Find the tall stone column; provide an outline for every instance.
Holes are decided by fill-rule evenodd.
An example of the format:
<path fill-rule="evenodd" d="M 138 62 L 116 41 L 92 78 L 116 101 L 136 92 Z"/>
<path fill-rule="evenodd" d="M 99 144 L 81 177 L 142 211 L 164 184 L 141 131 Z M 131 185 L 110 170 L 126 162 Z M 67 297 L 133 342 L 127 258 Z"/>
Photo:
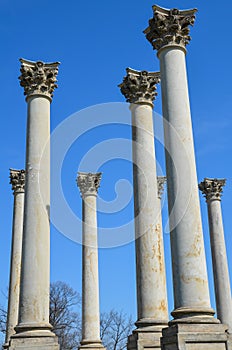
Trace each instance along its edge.
<path fill-rule="evenodd" d="M 23 235 L 22 264 L 20 290 L 19 315 L 18 324 L 15 329 L 17 333 L 11 337 L 10 349 L 36 349 L 40 347 L 44 350 L 51 349 L 58 349 L 58 344 L 57 339 L 51 331 L 52 327 L 49 323 L 49 301 L 50 267 L 50 225 L 49 220 L 50 198 L 50 149 L 49 145 L 50 129 L 50 104 L 52 100 L 53 92 L 56 87 L 56 78 L 59 63 L 54 63 L 32 62 L 21 59 L 21 70 L 20 83 L 24 90 L 28 107 L 27 134 L 26 163 L 26 178 Z"/>
<path fill-rule="evenodd" d="M 80 349 L 102 349 L 103 347 L 100 337 L 100 322 L 99 299 L 99 289 L 98 266 L 98 247 L 97 224 L 96 200 L 101 178 L 101 173 L 95 173 L 97 174 L 79 172 L 78 174 L 77 183 L 81 193 L 82 199 L 82 280 L 82 337 Z"/>
<path fill-rule="evenodd" d="M 190 338 L 199 345 L 201 336 L 204 343 L 200 349 L 224 349 L 226 339 L 225 326 L 217 324 L 218 320 L 213 317 L 214 311 L 210 305 L 208 282 L 200 209 L 198 189 L 190 110 L 185 57 L 186 51 L 185 47 L 190 41 L 189 26 L 194 24 L 196 9 L 184 11 L 179 11 L 178 9 L 166 10 L 155 5 L 153 17 L 149 22 L 149 26 L 144 32 L 148 40 L 157 51 L 160 65 L 164 126 L 164 134 L 166 154 L 166 165 L 168 196 L 173 278 L 174 292 L 174 310 L 171 315 L 175 318 L 170 323 L 170 327 L 163 330 L 162 349 L 195 349 L 194 345 L 186 345 Z M 224 338 L 222 347 L 215 347 L 215 341 L 217 341 L 216 332 Z M 210 344 L 206 340 L 206 328 L 210 335 Z M 193 333 L 199 333 L 198 340 L 194 339 Z M 210 326 L 204 328 L 204 324 L 210 324 Z"/>
<path fill-rule="evenodd" d="M 168 324 L 168 316 L 166 282 L 162 231 L 160 221 L 160 200 L 158 196 L 155 149 L 154 144 L 153 117 L 153 102 L 157 94 L 156 89 L 156 84 L 160 81 L 159 72 L 152 73 L 145 71 L 138 71 L 127 68 L 127 75 L 119 86 L 122 93 L 130 103 L 130 107 L 132 115 L 132 137 L 134 200 L 135 226 L 136 268 L 137 290 L 137 307 L 138 319 L 136 323 L 137 328 L 128 339 L 128 349 L 156 348 L 160 346 L 161 329 Z"/>
<path fill-rule="evenodd" d="M 8 303 L 7 315 L 6 334 L 4 347 L 6 350 L 9 346 L 9 342 L 11 335 L 15 334 L 14 328 L 18 322 L 19 297 L 20 287 L 21 257 L 22 253 L 22 244 L 23 222 L 24 200 L 25 174 L 25 170 L 20 170 L 10 169 L 10 184 L 11 182 L 14 197 L 13 218 L 12 234 L 11 253 L 10 276 L 9 280 Z"/>
<path fill-rule="evenodd" d="M 208 218 L 209 224 L 212 259 L 214 276 L 214 283 L 216 300 L 217 316 L 221 322 L 229 326 L 229 331 L 232 332 L 232 311 L 231 292 L 226 249 L 224 234 L 221 206 L 221 197 L 226 180 L 224 179 L 213 179 L 205 178 L 204 181 L 199 184 L 199 188 L 205 196 L 208 210 Z"/>

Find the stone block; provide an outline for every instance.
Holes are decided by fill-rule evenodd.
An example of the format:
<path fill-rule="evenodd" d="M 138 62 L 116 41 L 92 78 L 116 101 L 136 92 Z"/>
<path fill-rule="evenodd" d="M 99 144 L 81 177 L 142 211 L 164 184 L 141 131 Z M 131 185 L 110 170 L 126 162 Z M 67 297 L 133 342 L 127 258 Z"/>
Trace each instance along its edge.
<path fill-rule="evenodd" d="M 29 337 L 11 338 L 10 343 L 9 350 L 59 350 L 60 348 L 58 342 L 58 340 L 56 336 L 52 336 L 54 337 Z"/>
<path fill-rule="evenodd" d="M 164 328 L 162 332 L 161 343 L 161 349 L 164 350 L 232 350 L 232 346 L 231 337 L 227 332 L 228 326 L 221 324 L 176 324 L 166 328 Z"/>
<path fill-rule="evenodd" d="M 150 326 L 152 327 L 147 327 L 141 328 L 134 330 L 132 334 L 128 337 L 127 350 L 146 350 L 161 349 L 160 341 L 162 334 L 162 326 Z"/>

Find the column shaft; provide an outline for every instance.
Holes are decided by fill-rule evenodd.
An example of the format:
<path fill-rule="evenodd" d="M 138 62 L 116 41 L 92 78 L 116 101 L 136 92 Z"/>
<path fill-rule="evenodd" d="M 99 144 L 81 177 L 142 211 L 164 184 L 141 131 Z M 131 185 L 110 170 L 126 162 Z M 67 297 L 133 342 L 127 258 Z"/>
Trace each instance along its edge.
<path fill-rule="evenodd" d="M 205 196 L 207 204 L 210 235 L 211 250 L 214 276 L 214 283 L 216 300 L 217 314 L 218 317 L 221 322 L 229 327 L 230 334 L 232 330 L 232 309 L 231 294 L 230 281 L 227 258 L 225 241 L 221 208 L 221 197 L 226 180 L 224 179 L 214 179 L 206 178 L 199 184 L 199 188 Z"/>
<path fill-rule="evenodd" d="M 174 317 L 186 312 L 187 314 L 198 313 L 211 313 L 206 266 L 200 211 L 194 150 L 190 111 L 184 49 L 173 46 L 161 49 L 159 53 L 160 62 L 163 109 L 166 158 L 169 209 L 171 233 L 171 243 L 175 308 L 176 309 L 173 313 Z"/>
<path fill-rule="evenodd" d="M 160 72 L 137 71 L 127 67 L 127 75 L 119 86 L 122 93 L 130 103 L 130 107 L 132 116 L 132 143 L 133 165 L 134 209 L 135 233 L 136 263 L 137 301 L 137 310 L 138 318 L 135 324 L 137 327 L 128 338 L 127 350 L 136 350 L 160 348 L 160 340 L 162 328 L 166 326 L 168 321 L 167 293 L 166 288 L 166 279 L 160 205 L 160 199 L 158 194 L 153 124 L 153 102 L 157 94 L 156 87 L 160 80 Z"/>
<path fill-rule="evenodd" d="M 18 322 L 19 299 L 20 287 L 21 259 L 22 253 L 22 242 L 23 222 L 24 200 L 24 191 L 13 194 L 14 196 L 13 223 L 12 234 L 11 259 L 10 270 L 10 277 L 8 297 L 7 323 L 6 328 L 6 332 L 5 343 L 4 347 L 7 348 L 9 344 L 10 337 L 15 333 L 14 328 Z"/>
<path fill-rule="evenodd" d="M 21 59 L 21 68 L 20 85 L 24 88 L 24 92 L 28 106 L 27 115 L 26 172 L 25 197 L 24 210 L 23 233 L 22 258 L 18 323 L 15 328 L 16 332 L 11 338 L 10 345 L 11 350 L 43 348 L 45 350 L 58 350 L 58 344 L 57 337 L 51 331 L 52 326 L 49 323 L 49 310 L 50 240 L 50 225 L 49 220 L 50 198 L 50 103 L 52 100 L 53 92 L 56 87 L 56 76 L 58 72 L 58 62 L 50 63 L 44 63 L 41 61 L 33 62 Z"/>
<path fill-rule="evenodd" d="M 45 148 L 50 136 L 50 101 L 46 98 L 39 96 L 33 96 L 28 98 L 28 117 L 27 132 L 26 181 L 25 198 L 24 227 L 22 265 L 21 286 L 19 316 L 19 323 L 18 327 L 32 327 L 52 328 L 49 324 L 49 293 L 50 249 L 50 229 L 49 220 L 50 198 L 50 153 L 49 146 Z"/>
<path fill-rule="evenodd" d="M 49 220 L 50 200 L 50 103 L 52 100 L 53 92 L 57 85 L 55 84 L 58 71 L 58 62 L 53 63 L 33 62 L 21 59 L 21 76 L 19 77 L 21 86 L 24 87 L 24 93 L 28 104 L 27 117 L 26 171 L 25 198 L 24 208 L 23 231 L 22 260 L 20 286 L 19 312 L 18 323 L 15 328 L 16 334 L 12 335 L 10 342 L 10 350 L 30 349 L 57 350 L 59 347 L 57 337 L 51 331 L 52 326 L 49 323 L 50 257 L 50 225 Z"/>
<path fill-rule="evenodd" d="M 214 279 L 216 302 L 217 312 L 217 316 L 221 323 L 228 325 L 231 333 L 232 331 L 232 309 L 231 294 L 230 281 L 228 267 L 226 248 L 225 243 L 220 200 L 214 200 L 210 201 L 207 201 L 208 207 L 208 213 L 210 233 L 210 237 L 212 256 Z"/>
<path fill-rule="evenodd" d="M 100 328 L 99 305 L 99 297 L 98 274 L 98 258 L 97 229 L 96 206 L 96 196 L 86 196 L 83 200 L 83 225 L 82 248 L 82 267 L 83 271 L 82 282 L 82 343 L 91 342 L 100 342 Z"/>
<path fill-rule="evenodd" d="M 104 349 L 100 337 L 100 321 L 99 298 L 99 288 L 98 265 L 98 246 L 97 223 L 97 219 L 96 202 L 98 189 L 100 185 L 101 173 L 95 173 L 97 174 L 79 172 L 78 174 L 77 183 L 80 189 L 82 198 L 82 339 L 80 343 L 80 349 L 90 350 L 99 349 Z"/>
<path fill-rule="evenodd" d="M 194 25 L 196 9 L 186 10 L 181 11 L 175 8 L 169 10 L 153 5 L 153 18 L 149 20 L 149 26 L 144 32 L 148 40 L 157 51 L 160 62 L 161 84 L 162 94 L 167 181 L 168 193 L 169 220 L 171 243 L 172 265 L 175 309 L 172 313 L 174 320 L 170 321 L 168 327 L 162 329 L 161 346 L 162 350 L 177 349 L 181 350 L 192 349 L 229 349 L 231 341 L 226 333 L 227 325 L 218 324 L 218 320 L 213 317 L 214 311 L 210 306 L 208 283 L 198 192 L 194 149 L 191 120 L 185 59 L 186 47 L 190 40 L 189 27 Z"/>
<path fill-rule="evenodd" d="M 133 161 L 134 193 L 136 252 L 136 265 L 138 317 L 137 326 L 143 326 L 147 324 L 159 324 L 166 323 L 168 318 L 167 309 L 166 282 L 162 230 L 160 223 L 160 202 L 157 191 L 156 163 L 155 159 L 153 126 L 152 107 L 149 105 L 131 104 L 132 117 Z"/>

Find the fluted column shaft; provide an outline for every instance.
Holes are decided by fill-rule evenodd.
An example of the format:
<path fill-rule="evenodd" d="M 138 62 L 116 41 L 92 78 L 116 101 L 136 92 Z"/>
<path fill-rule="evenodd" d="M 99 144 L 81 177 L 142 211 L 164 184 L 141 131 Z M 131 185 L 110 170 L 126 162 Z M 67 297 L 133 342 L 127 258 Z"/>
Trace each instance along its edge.
<path fill-rule="evenodd" d="M 97 212 L 96 207 L 97 191 L 100 184 L 101 173 L 94 174 L 80 173 L 77 180 L 82 196 L 82 275 L 82 334 L 81 347 L 87 348 L 91 346 L 91 349 L 102 347 L 102 344 L 100 338 L 100 322 L 99 299 L 99 288 L 98 265 L 98 246 L 97 223 Z"/>
<path fill-rule="evenodd" d="M 174 9 L 170 11 L 153 6 L 154 16 L 149 22 L 149 26 L 145 31 L 146 37 L 158 51 L 158 57 L 160 61 L 160 65 L 163 111 L 165 148 L 166 152 L 166 164 L 170 228 L 174 295 L 175 310 L 171 314 L 177 319 L 196 316 L 210 316 L 214 313 L 210 306 L 208 282 L 203 237 L 201 220 L 194 149 L 189 100 L 185 56 L 185 46 L 190 39 L 188 26 L 193 24 L 195 18 L 194 14 L 196 10 L 182 11 Z M 195 320 L 199 322 L 199 317 Z"/>
<path fill-rule="evenodd" d="M 55 85 L 58 63 L 50 64 L 45 64 L 42 62 L 32 62 L 21 60 L 22 64 L 21 71 L 21 84 L 24 88 L 28 105 L 27 134 L 26 167 L 25 203 L 24 212 L 23 241 L 19 313 L 19 322 L 16 328 L 17 333 L 30 332 L 38 332 L 48 336 L 53 335 L 50 330 L 51 326 L 49 323 L 49 300 L 50 268 L 50 225 L 49 221 L 50 199 L 50 149 L 49 145 L 50 129 L 50 103 Z"/>
<path fill-rule="evenodd" d="M 20 289 L 21 258 L 22 254 L 22 244 L 23 222 L 24 202 L 25 170 L 18 170 L 10 169 L 10 183 L 11 183 L 14 196 L 13 218 L 12 233 L 11 253 L 10 276 L 9 283 L 8 300 L 7 319 L 6 330 L 6 334 L 4 348 L 8 348 L 9 344 L 10 337 L 15 333 L 14 328 L 18 322 L 19 297 Z"/>
<path fill-rule="evenodd" d="M 226 249 L 222 217 L 221 206 L 221 197 L 225 180 L 223 179 L 210 179 L 206 178 L 199 185 L 200 190 L 202 191 L 206 198 L 208 213 L 208 217 L 210 234 L 210 238 L 212 258 L 214 277 L 214 282 L 216 302 L 217 314 L 218 319 L 224 324 L 229 325 L 229 331 L 232 332 L 232 309 L 231 294 L 230 281 Z"/>
<path fill-rule="evenodd" d="M 134 198 L 135 225 L 136 267 L 137 293 L 137 305 L 138 319 L 136 323 L 138 328 L 147 326 L 167 324 L 168 316 L 167 305 L 166 282 L 162 229 L 160 222 L 160 201 L 158 197 L 155 150 L 154 145 L 153 114 L 152 110 L 155 94 L 155 85 L 159 80 L 159 73 L 138 72 L 127 68 L 127 74 L 122 84 L 120 84 L 121 91 L 130 103 L 130 107 L 132 116 L 132 137 Z"/>

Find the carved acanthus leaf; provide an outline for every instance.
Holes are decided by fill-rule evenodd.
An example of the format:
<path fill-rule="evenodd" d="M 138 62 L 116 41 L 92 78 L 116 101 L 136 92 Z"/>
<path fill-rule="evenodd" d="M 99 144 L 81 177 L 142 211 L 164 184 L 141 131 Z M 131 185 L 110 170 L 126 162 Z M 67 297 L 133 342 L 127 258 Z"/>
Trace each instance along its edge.
<path fill-rule="evenodd" d="M 161 73 L 157 72 L 137 71 L 130 68 L 126 68 L 127 76 L 124 77 L 123 82 L 119 85 L 121 92 L 125 97 L 127 102 L 131 103 L 142 104 L 149 104 L 153 105 L 154 100 L 157 95 L 156 89 L 157 89 L 156 85 L 160 82 L 160 74 Z"/>
<path fill-rule="evenodd" d="M 204 195 L 206 199 L 206 201 L 213 200 L 221 200 L 221 196 L 223 192 L 223 188 L 226 182 L 226 179 L 215 179 L 205 178 L 199 185 L 199 189 L 201 190 Z"/>
<path fill-rule="evenodd" d="M 86 196 L 87 195 L 97 195 L 100 184 L 102 173 L 86 173 L 78 172 L 77 183 L 81 193 L 82 197 Z"/>
<path fill-rule="evenodd" d="M 153 48 L 157 50 L 161 49 L 164 45 L 179 45 L 182 47 L 184 47 L 190 42 L 191 38 L 189 35 L 190 31 L 189 26 L 193 26 L 195 21 L 195 14 L 198 9 L 194 9 L 181 11 L 175 8 L 170 10 L 164 9 L 156 5 L 153 8 L 153 18 L 149 20 L 149 26 L 144 32 L 148 41 L 152 44 Z"/>
<path fill-rule="evenodd" d="M 24 192 L 25 184 L 25 170 L 20 170 L 10 169 L 10 184 L 12 185 L 12 189 L 14 192 L 14 194 L 19 193 L 20 193 Z"/>
<path fill-rule="evenodd" d="M 164 189 L 164 186 L 166 182 L 166 177 L 160 176 L 158 176 L 157 179 L 158 196 L 159 199 L 161 199 Z"/>
<path fill-rule="evenodd" d="M 56 87 L 57 89 L 57 83 L 56 85 L 57 80 L 56 78 L 58 71 L 59 62 L 49 63 L 45 63 L 41 61 L 33 62 L 22 59 L 20 59 L 21 65 L 21 70 L 20 68 L 21 75 L 19 78 L 20 84 L 24 89 L 24 95 L 28 96 L 37 95 L 42 95 L 47 97 L 51 100 L 53 96 L 53 92 Z"/>

